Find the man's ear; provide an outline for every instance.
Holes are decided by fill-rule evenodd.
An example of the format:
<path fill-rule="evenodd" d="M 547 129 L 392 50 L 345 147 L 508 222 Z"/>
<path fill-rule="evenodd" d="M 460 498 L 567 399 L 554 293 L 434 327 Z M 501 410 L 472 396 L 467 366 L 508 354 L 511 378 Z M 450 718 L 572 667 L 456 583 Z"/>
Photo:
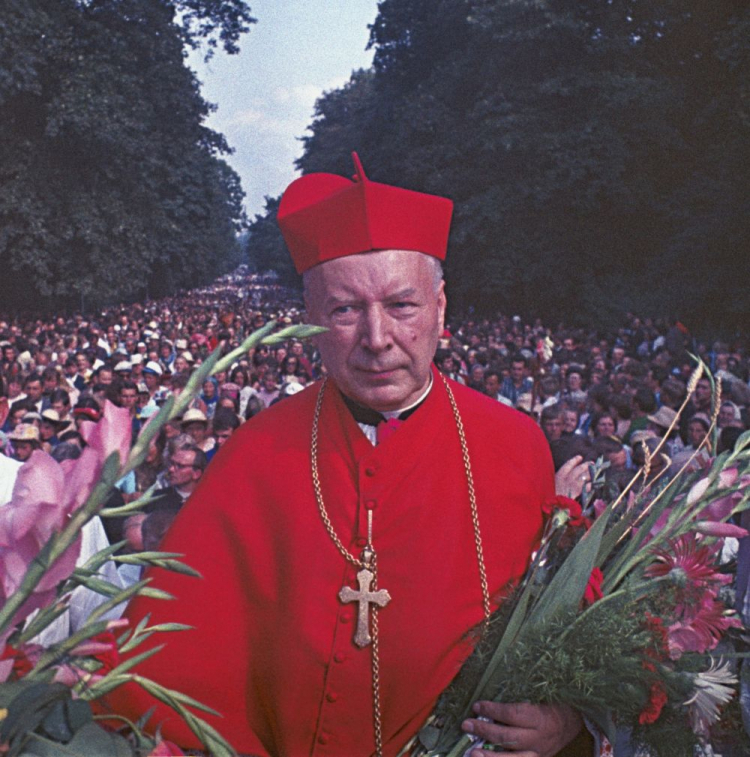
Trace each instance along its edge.
<path fill-rule="evenodd" d="M 447 305 L 447 301 L 445 293 L 445 281 L 441 280 L 439 285 L 438 294 L 438 323 L 439 337 L 442 336 L 445 326 L 445 314 Z"/>

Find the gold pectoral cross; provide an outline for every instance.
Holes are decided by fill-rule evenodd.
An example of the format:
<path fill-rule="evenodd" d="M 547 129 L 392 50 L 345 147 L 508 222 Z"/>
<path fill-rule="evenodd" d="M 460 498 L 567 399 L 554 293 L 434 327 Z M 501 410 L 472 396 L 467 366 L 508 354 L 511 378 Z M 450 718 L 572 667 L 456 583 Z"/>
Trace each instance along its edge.
<path fill-rule="evenodd" d="M 357 628 L 354 637 L 354 642 L 360 647 L 368 646 L 373 641 L 369 631 L 369 606 L 371 602 L 380 607 L 387 605 L 391 598 L 387 590 L 369 591 L 375 577 L 374 573 L 365 567 L 357 573 L 357 579 L 359 586 L 359 592 L 347 586 L 340 589 L 339 596 L 340 600 L 345 603 L 357 601 L 359 604 Z"/>

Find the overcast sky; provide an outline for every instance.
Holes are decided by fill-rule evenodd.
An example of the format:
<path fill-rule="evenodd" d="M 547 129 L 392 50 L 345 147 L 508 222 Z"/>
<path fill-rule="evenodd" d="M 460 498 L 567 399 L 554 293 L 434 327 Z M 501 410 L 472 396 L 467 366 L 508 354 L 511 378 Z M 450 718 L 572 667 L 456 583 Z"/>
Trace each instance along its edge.
<path fill-rule="evenodd" d="M 207 65 L 197 56 L 192 56 L 190 62 L 202 84 L 203 98 L 219 106 L 207 125 L 224 134 L 235 151 L 227 160 L 239 174 L 246 194 L 246 207 L 251 217 L 263 210 L 265 195 L 277 196 L 295 176 L 293 161 L 302 154 L 299 139 L 312 119 L 315 100 L 324 92 L 345 84 L 353 70 L 370 67 L 373 52 L 365 50 L 369 36 L 368 26 L 376 17 L 378 0 L 251 0 L 252 13 L 258 21 L 243 39 L 240 54 L 231 56 L 218 52 Z"/>

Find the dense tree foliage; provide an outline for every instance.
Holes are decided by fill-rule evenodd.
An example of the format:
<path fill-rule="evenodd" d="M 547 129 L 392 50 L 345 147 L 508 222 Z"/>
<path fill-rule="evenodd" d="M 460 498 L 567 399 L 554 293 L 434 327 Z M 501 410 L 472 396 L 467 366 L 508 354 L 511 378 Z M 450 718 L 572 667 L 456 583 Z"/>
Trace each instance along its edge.
<path fill-rule="evenodd" d="M 351 174 L 350 150 L 357 149 L 371 178 L 453 197 L 457 205 L 447 275 L 453 304 L 603 322 L 629 309 L 686 319 L 694 327 L 740 327 L 750 308 L 748 255 L 742 251 L 748 237 L 746 165 L 750 165 L 747 102 L 749 9 L 743 0 L 527 0 L 382 0 L 370 37 L 375 50 L 373 71 L 355 73 L 347 85 L 320 99 L 299 167 Z"/>
<path fill-rule="evenodd" d="M 197 80 L 185 63 L 185 49 L 206 40 L 208 51 L 220 44 L 231 52 L 252 20 L 245 2 L 235 0 L 5 0 L 0 27 L 0 221 L 0 301 L 3 307 L 35 307 L 49 303 L 78 303 L 83 296 L 89 304 L 164 293 L 213 278 L 239 261 L 236 234 L 244 222 L 239 179 L 220 157 L 229 150 L 222 136 L 202 126 L 210 107 L 201 97 Z"/>

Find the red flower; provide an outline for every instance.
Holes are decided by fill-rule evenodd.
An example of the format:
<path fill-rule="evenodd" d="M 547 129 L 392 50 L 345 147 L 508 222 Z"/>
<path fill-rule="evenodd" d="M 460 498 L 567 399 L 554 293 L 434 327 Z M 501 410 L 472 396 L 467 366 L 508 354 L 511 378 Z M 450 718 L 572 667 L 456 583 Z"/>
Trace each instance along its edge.
<path fill-rule="evenodd" d="M 655 722 L 659 717 L 664 706 L 668 700 L 664 684 L 660 681 L 656 681 L 651 684 L 648 703 L 639 716 L 639 724 L 650 724 Z"/>
<path fill-rule="evenodd" d="M 646 654 L 657 659 L 661 656 L 666 657 L 668 653 L 669 646 L 668 641 L 669 635 L 661 618 L 655 616 L 648 612 L 645 612 L 645 625 L 647 630 L 651 632 L 654 643 L 659 653 L 657 654 L 650 650 L 646 650 Z"/>
<path fill-rule="evenodd" d="M 27 654 L 26 650 L 16 648 L 8 644 L 0 656 L 0 660 L 13 659 L 12 673 L 13 677 L 17 680 L 22 678 L 28 674 L 33 669 L 34 664 Z"/>
<path fill-rule="evenodd" d="M 119 665 L 119 654 L 116 639 L 112 631 L 105 631 L 99 634 L 94 635 L 71 650 L 71 654 L 75 656 L 84 656 L 91 657 L 101 663 L 102 668 L 97 671 L 97 675 L 105 675 Z"/>
<path fill-rule="evenodd" d="M 582 516 L 582 510 L 581 506 L 576 500 L 563 496 L 558 496 L 546 502 L 542 506 L 542 512 L 545 518 L 549 518 L 558 510 L 563 510 L 567 512 L 569 517 L 568 525 L 571 527 L 578 527 L 583 525 L 588 528 L 590 525 L 590 520 Z"/>
<path fill-rule="evenodd" d="M 591 574 L 585 590 L 583 599 L 585 605 L 590 605 L 602 598 L 603 594 L 602 590 L 603 578 L 603 572 L 598 568 L 594 568 Z"/>

